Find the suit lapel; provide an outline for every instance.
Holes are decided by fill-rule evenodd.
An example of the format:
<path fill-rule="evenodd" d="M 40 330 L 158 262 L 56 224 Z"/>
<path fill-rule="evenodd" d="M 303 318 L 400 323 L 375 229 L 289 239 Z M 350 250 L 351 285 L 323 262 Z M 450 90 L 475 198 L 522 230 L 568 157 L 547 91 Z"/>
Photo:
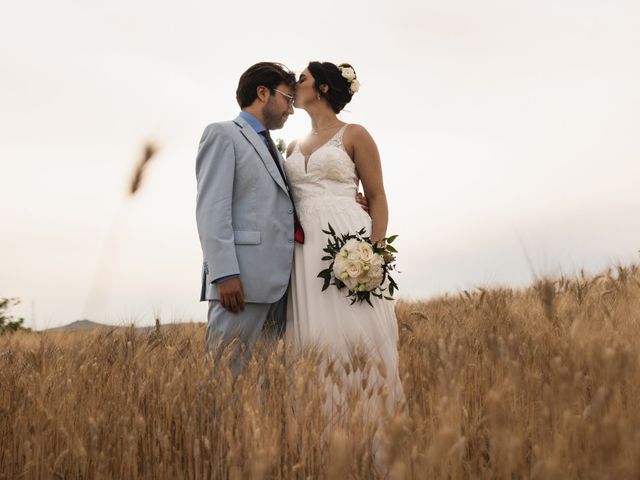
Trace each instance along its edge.
<path fill-rule="evenodd" d="M 281 151 L 277 151 L 278 157 L 282 172 L 285 177 L 285 181 L 288 182 L 287 175 L 286 177 L 286 172 L 284 166 L 284 158 L 280 152 Z"/>
<path fill-rule="evenodd" d="M 276 183 L 289 195 L 288 189 L 277 168 L 269 151 L 260 136 L 255 131 L 243 118 L 239 116 L 233 121 L 240 127 L 240 131 L 253 147 L 267 170 Z M 281 166 L 283 165 L 282 160 L 278 152 Z"/>

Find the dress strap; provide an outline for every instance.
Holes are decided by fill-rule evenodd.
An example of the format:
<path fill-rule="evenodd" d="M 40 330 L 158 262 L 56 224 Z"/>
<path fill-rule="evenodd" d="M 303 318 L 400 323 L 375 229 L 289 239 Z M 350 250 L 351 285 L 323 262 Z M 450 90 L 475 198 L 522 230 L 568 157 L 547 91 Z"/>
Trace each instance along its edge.
<path fill-rule="evenodd" d="M 338 146 L 343 146 L 343 139 L 344 133 L 349 124 L 345 124 L 327 143 Z"/>

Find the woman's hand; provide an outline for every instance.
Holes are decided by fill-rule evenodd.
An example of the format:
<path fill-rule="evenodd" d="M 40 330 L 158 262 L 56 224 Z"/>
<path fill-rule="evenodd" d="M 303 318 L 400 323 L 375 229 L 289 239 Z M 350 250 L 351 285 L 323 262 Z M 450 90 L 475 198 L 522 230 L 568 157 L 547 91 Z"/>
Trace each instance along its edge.
<path fill-rule="evenodd" d="M 358 192 L 356 196 L 356 201 L 361 207 L 365 212 L 369 213 L 369 205 L 368 201 L 364 195 L 360 192 Z"/>
<path fill-rule="evenodd" d="M 386 246 L 386 242 L 384 239 L 380 240 L 373 240 L 373 239 L 371 240 L 374 247 L 375 248 L 379 248 L 384 249 Z"/>

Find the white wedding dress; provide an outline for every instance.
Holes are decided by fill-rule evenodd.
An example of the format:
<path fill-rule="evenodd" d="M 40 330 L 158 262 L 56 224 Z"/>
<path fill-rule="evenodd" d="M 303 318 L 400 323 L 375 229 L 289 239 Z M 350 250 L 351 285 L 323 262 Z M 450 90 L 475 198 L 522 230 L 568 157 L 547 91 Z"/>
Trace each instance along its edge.
<path fill-rule="evenodd" d="M 333 285 L 322 292 L 323 279 L 316 276 L 330 263 L 322 260 L 328 237 L 322 230 L 327 230 L 329 222 L 337 233 L 355 233 L 364 227 L 369 236 L 371 229 L 371 218 L 355 200 L 359 180 L 354 163 L 345 150 L 342 141 L 346 125 L 336 135 L 306 158 L 301 152 L 297 141 L 294 150 L 285 162 L 285 169 L 299 219 L 305 233 L 304 244 L 295 243 L 293 271 L 287 309 L 286 342 L 295 352 L 310 347 L 318 347 L 334 358 L 343 383 L 349 388 L 364 391 L 365 411 L 379 419 L 380 414 L 392 414 L 405 399 L 398 371 L 398 329 L 393 302 L 371 297 L 373 308 L 365 302 L 350 305 L 351 299 L 346 297 L 346 289 L 339 290 Z M 345 388 L 338 389 L 333 381 L 327 376 L 326 387 L 328 391 L 326 408 L 329 415 L 335 414 L 337 404 L 345 402 L 347 395 Z M 356 344 L 370 361 L 371 367 L 368 373 L 342 367 L 346 361 L 353 361 Z M 369 379 L 366 388 L 362 387 L 363 375 Z"/>

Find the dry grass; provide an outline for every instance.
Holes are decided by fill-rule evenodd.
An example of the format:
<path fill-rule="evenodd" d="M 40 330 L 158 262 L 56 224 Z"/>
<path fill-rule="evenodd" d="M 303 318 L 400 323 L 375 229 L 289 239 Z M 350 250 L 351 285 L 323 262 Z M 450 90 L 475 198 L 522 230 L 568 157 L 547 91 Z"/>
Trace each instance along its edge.
<path fill-rule="evenodd" d="M 363 418 L 356 399 L 342 427 L 323 436 L 322 389 L 316 384 L 318 360 L 312 352 L 295 358 L 286 355 L 283 346 L 259 351 L 232 390 L 229 375 L 217 375 L 209 381 L 203 363 L 203 327 L 189 324 L 147 334 L 128 329 L 89 333 L 18 334 L 0 337 L 0 478 L 154 478 L 252 478 L 376 478 L 381 470 L 390 478 L 540 478 L 638 478 L 640 474 L 640 269 L 633 265 L 593 278 L 543 280 L 523 292 L 506 289 L 480 290 L 418 303 L 399 302 L 401 370 L 410 414 L 389 419 L 381 438 L 387 460 L 376 469 L 371 451 L 376 435 Z"/>

